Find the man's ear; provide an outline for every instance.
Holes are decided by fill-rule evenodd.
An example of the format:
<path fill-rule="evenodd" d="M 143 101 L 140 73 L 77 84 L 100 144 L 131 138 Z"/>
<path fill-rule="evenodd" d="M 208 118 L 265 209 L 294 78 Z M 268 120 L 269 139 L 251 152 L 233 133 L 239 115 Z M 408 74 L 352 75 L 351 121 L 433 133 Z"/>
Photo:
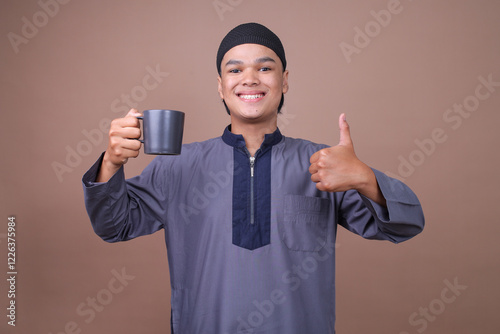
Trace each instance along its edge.
<path fill-rule="evenodd" d="M 219 95 L 221 99 L 224 99 L 222 88 L 222 80 L 220 74 L 217 78 L 218 84 L 218 89 Z"/>
<path fill-rule="evenodd" d="M 283 73 L 283 80 L 282 91 L 284 95 L 288 90 L 289 88 L 288 81 L 288 70 L 285 70 Z"/>

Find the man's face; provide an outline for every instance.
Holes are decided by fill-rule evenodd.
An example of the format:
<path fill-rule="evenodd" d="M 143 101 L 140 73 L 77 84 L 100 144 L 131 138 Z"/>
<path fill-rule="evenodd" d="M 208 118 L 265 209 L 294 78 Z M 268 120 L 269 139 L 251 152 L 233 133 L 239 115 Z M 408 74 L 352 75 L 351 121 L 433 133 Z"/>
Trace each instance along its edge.
<path fill-rule="evenodd" d="M 224 99 L 231 113 L 232 121 L 239 121 L 247 123 L 264 122 L 277 117 L 277 111 L 282 95 L 288 91 L 288 71 L 283 71 L 281 60 L 274 51 L 264 46 L 256 44 L 241 44 L 231 49 L 224 55 L 221 65 L 221 74 L 218 78 L 218 90 L 221 98 Z"/>

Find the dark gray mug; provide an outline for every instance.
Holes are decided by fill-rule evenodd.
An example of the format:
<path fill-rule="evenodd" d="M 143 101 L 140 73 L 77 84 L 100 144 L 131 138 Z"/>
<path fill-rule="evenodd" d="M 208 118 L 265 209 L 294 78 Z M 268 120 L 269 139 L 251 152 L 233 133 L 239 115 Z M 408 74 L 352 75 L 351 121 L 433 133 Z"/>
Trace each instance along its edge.
<path fill-rule="evenodd" d="M 173 110 L 145 110 L 142 116 L 136 117 L 143 120 L 143 140 L 139 140 L 144 144 L 144 151 L 146 154 L 165 155 L 177 155 L 181 153 L 184 123 L 185 116 L 184 112 Z"/>

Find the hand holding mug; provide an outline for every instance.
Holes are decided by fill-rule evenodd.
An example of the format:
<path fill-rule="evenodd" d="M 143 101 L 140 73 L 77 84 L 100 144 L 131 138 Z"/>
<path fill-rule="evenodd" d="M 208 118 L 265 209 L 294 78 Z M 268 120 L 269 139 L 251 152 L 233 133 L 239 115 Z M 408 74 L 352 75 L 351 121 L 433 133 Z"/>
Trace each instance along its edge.
<path fill-rule="evenodd" d="M 184 113 L 179 111 L 171 110 L 145 110 L 143 115 L 136 109 L 131 109 L 124 118 L 119 118 L 112 121 L 110 126 L 108 147 L 104 155 L 103 159 L 97 180 L 99 182 L 107 182 L 121 166 L 127 163 L 128 159 L 138 157 L 141 146 L 144 142 L 145 154 L 179 155 L 181 151 L 184 121 Z M 139 139 L 141 135 L 139 119 L 143 119 L 144 123 L 144 140 Z"/>
<path fill-rule="evenodd" d="M 140 124 L 137 117 L 141 116 L 137 109 L 131 109 L 125 117 L 114 119 L 111 123 L 109 133 L 109 137 L 108 146 L 104 155 L 103 159 L 97 180 L 99 182 L 107 182 L 116 171 L 131 158 L 135 158 L 139 155 L 139 151 L 141 147 L 141 143 L 138 139 L 141 135 Z"/>

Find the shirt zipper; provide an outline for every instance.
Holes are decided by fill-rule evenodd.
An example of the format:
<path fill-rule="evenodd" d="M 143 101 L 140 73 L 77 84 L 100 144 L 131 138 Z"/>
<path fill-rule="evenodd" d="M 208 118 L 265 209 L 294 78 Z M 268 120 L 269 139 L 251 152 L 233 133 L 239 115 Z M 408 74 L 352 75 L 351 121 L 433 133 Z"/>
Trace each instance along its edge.
<path fill-rule="evenodd" d="M 251 175 L 250 184 L 250 224 L 254 225 L 254 173 L 255 157 L 250 156 L 249 158 L 250 164 L 250 177 Z"/>

